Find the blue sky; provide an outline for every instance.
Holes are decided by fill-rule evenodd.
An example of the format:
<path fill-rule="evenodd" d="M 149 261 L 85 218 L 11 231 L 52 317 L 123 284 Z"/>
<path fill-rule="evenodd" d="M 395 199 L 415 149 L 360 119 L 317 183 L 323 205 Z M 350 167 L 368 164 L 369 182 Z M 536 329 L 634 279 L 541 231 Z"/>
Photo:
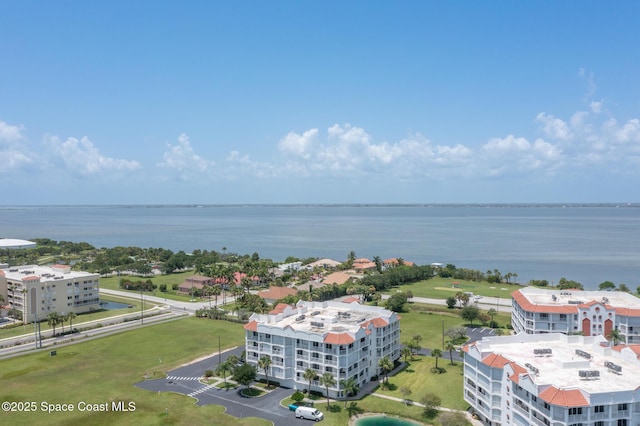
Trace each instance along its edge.
<path fill-rule="evenodd" d="M 640 2 L 492 2 L 236 1 L 232 2 L 82 1 L 39 2 L 4 0 L 0 5 L 0 159 L 0 180 L 6 204 L 255 203 L 637 202 L 640 183 Z"/>

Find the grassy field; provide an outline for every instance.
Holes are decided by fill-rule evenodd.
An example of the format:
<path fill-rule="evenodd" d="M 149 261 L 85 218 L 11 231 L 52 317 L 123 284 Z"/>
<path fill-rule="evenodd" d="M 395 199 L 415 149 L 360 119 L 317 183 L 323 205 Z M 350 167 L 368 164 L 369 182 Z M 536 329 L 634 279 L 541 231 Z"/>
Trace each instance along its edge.
<path fill-rule="evenodd" d="M 58 404 L 86 402 L 98 404 L 118 400 L 136 402 L 136 411 L 127 413 L 103 412 L 32 413 L 2 413 L 3 423 L 15 425 L 81 425 L 108 424 L 112 425 L 201 424 L 232 425 L 269 425 L 267 421 L 256 419 L 239 419 L 223 414 L 223 408 L 219 406 L 196 407 L 192 398 L 168 393 L 155 394 L 132 386 L 147 374 L 152 377 L 161 377 L 169 370 L 206 354 L 216 352 L 218 335 L 226 348 L 244 344 L 244 334 L 241 324 L 204 320 L 189 318 L 126 332 L 103 338 L 58 348 L 56 357 L 50 357 L 48 351 L 0 361 L 0 401 L 32 401 Z"/>
<path fill-rule="evenodd" d="M 145 292 L 144 295 L 153 295 L 159 297 L 163 297 L 168 299 L 186 302 L 191 300 L 190 296 L 179 295 L 171 288 L 175 284 L 181 284 L 186 278 L 194 275 L 194 271 L 187 271 L 187 272 L 165 275 L 160 275 L 148 278 L 132 276 L 112 277 L 100 278 L 100 287 L 102 288 L 115 290 L 128 291 L 119 287 L 120 279 L 128 278 L 132 281 L 145 281 L 149 278 L 158 288 L 153 292 Z M 159 287 L 164 283 L 167 287 L 167 292 L 160 292 Z M 139 292 L 134 291 L 130 291 L 130 293 L 139 295 Z"/>
<path fill-rule="evenodd" d="M 405 285 L 394 287 L 385 293 L 392 294 L 398 291 L 411 291 L 415 297 L 420 297 L 445 299 L 456 294 L 458 291 L 467 292 L 471 292 L 475 295 L 494 297 L 498 297 L 510 300 L 512 292 L 521 288 L 519 285 L 500 283 L 501 284 L 489 283 L 485 281 L 481 282 L 466 281 L 448 278 L 435 278 Z"/>

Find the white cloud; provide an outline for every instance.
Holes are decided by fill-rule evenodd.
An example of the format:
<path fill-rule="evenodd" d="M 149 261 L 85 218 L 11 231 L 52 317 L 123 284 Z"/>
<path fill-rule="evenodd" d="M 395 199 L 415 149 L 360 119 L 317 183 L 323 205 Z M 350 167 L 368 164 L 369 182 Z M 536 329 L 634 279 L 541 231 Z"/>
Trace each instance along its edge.
<path fill-rule="evenodd" d="M 548 136 L 555 139 L 565 140 L 569 139 L 573 136 L 569 126 L 566 122 L 551 115 L 544 112 L 542 112 L 537 115 L 536 120 L 543 124 L 543 132 Z"/>
<path fill-rule="evenodd" d="M 23 138 L 22 132 L 23 128 L 20 126 L 11 125 L 3 121 L 0 121 L 0 142 L 4 142 L 13 143 L 18 141 Z"/>
<path fill-rule="evenodd" d="M 601 112 L 604 101 L 602 100 L 598 101 L 592 101 L 590 104 L 590 109 L 591 109 L 593 113 L 599 114 Z"/>
<path fill-rule="evenodd" d="M 164 161 L 157 164 L 157 166 L 174 170 L 178 172 L 182 178 L 186 179 L 191 175 L 204 173 L 215 165 L 214 161 L 209 161 L 196 154 L 191 145 L 189 137 L 184 133 L 178 136 L 178 145 L 173 145 L 167 144 L 168 150 L 164 152 L 163 157 Z"/>
<path fill-rule="evenodd" d="M 85 176 L 92 175 L 98 175 L 112 172 L 131 171 L 141 169 L 141 164 L 135 161 L 114 158 L 103 156 L 90 140 L 86 136 L 79 139 L 71 137 L 63 142 L 57 136 L 47 136 L 44 141 L 53 151 L 56 156 L 60 159 L 65 166 L 68 172 Z"/>
<path fill-rule="evenodd" d="M 16 171 L 27 166 L 31 166 L 34 162 L 35 155 L 31 153 L 24 141 L 24 137 L 22 133 L 24 127 L 12 125 L 0 120 L 0 158 L 2 158 L 2 167 L 0 167 L 0 173 L 7 173 Z"/>
<path fill-rule="evenodd" d="M 309 129 L 301 135 L 291 132 L 289 133 L 280 141 L 279 146 L 280 151 L 300 157 L 305 159 L 309 159 L 318 134 L 318 129 Z"/>

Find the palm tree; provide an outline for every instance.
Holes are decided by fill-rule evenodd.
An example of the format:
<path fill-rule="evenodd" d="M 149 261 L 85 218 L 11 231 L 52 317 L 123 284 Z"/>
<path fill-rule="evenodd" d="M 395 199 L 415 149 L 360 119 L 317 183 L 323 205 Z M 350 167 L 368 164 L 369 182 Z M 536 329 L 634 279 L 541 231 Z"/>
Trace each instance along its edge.
<path fill-rule="evenodd" d="M 378 366 L 383 370 L 383 373 L 385 377 L 385 382 L 388 383 L 388 372 L 390 372 L 393 368 L 393 364 L 391 360 L 390 360 L 388 356 L 386 356 L 379 360 Z"/>
<path fill-rule="evenodd" d="M 222 374 L 224 381 L 225 385 L 225 389 L 227 389 L 227 379 L 226 381 L 227 375 L 227 371 L 231 371 L 231 367 L 228 357 L 227 359 L 216 367 L 216 373 L 218 374 Z"/>
<path fill-rule="evenodd" d="M 326 372 L 320 377 L 320 381 L 323 386 L 325 386 L 326 392 L 327 402 L 327 406 L 329 409 L 329 387 L 334 386 L 336 383 L 335 379 L 331 373 Z"/>
<path fill-rule="evenodd" d="M 316 371 L 312 369 L 308 368 L 307 368 L 304 373 L 303 376 L 309 383 L 308 392 L 310 395 L 310 391 L 311 383 L 316 377 Z"/>
<path fill-rule="evenodd" d="M 446 344 L 444 349 L 449 351 L 450 355 L 450 361 L 451 365 L 454 365 L 452 354 L 455 349 L 455 348 L 454 344 L 450 341 L 449 340 Z"/>
<path fill-rule="evenodd" d="M 71 332 L 73 330 L 72 325 L 72 321 L 78 316 L 73 312 L 69 312 L 67 316 L 70 323 L 70 328 Z"/>
<path fill-rule="evenodd" d="M 272 362 L 271 358 L 267 356 L 262 356 L 258 361 L 258 366 L 259 368 L 264 370 L 264 372 L 267 384 L 267 389 L 269 388 L 269 384 L 268 375 L 269 367 L 271 366 Z"/>
<path fill-rule="evenodd" d="M 434 348 L 433 350 L 432 348 L 431 355 L 436 359 L 436 363 L 435 368 L 438 369 L 438 358 L 442 356 L 442 353 L 440 349 Z"/>
<path fill-rule="evenodd" d="M 494 309 L 492 308 L 490 309 L 489 309 L 487 313 L 491 318 L 491 328 L 493 328 L 494 322 L 494 316 L 497 315 L 498 312 Z"/>
<path fill-rule="evenodd" d="M 613 341 L 613 346 L 618 345 L 618 343 L 622 341 L 623 343 L 625 340 L 624 335 L 621 334 L 620 330 L 616 328 L 617 329 L 612 329 L 608 336 L 607 337 L 608 339 Z"/>
<path fill-rule="evenodd" d="M 48 316 L 48 322 L 49 326 L 51 326 L 53 330 L 53 336 L 55 336 L 55 329 L 57 325 L 58 325 L 60 321 L 60 317 L 58 313 L 54 312 L 51 312 Z"/>
<path fill-rule="evenodd" d="M 215 285 L 211 288 L 211 293 L 214 297 L 215 295 L 215 305 L 217 308 L 218 304 L 218 297 L 221 293 L 221 286 Z"/>
<path fill-rule="evenodd" d="M 359 391 L 359 387 L 356 381 L 355 377 L 348 378 L 350 379 L 340 381 L 340 387 L 343 389 L 345 398 L 344 400 L 345 402 L 345 409 L 347 406 L 347 397 L 351 394 L 355 396 L 358 392 Z"/>
<path fill-rule="evenodd" d="M 406 346 L 402 348 L 401 353 L 405 360 L 405 364 L 408 360 L 410 356 L 413 360 L 413 351 L 408 347 Z"/>
<path fill-rule="evenodd" d="M 378 273 L 382 273 L 382 262 L 380 257 L 378 256 L 374 256 L 373 259 L 374 264 L 375 262 L 376 268 Z"/>

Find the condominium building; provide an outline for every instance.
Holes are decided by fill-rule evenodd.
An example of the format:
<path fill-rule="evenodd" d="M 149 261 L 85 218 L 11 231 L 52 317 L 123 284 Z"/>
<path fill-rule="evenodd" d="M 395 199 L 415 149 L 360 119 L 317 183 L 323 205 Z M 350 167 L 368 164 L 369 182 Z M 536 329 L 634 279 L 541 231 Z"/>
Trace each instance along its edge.
<path fill-rule="evenodd" d="M 261 357 L 268 356 L 271 360 L 269 378 L 279 382 L 281 386 L 303 390 L 309 388 L 309 382 L 304 376 L 306 369 L 312 369 L 319 376 L 329 372 L 334 378 L 336 384 L 328 388 L 330 396 L 339 398 L 345 395 L 339 382 L 353 377 L 360 386 L 380 374 L 379 360 L 387 356 L 392 362 L 400 358 L 400 332 L 398 314 L 380 307 L 364 306 L 357 303 L 327 302 L 301 302 L 294 306 L 279 304 L 270 314 L 253 314 L 246 326 L 246 361 L 255 365 Z M 326 391 L 317 378 L 311 381 L 311 390 Z"/>
<path fill-rule="evenodd" d="M 85 272 L 73 271 L 69 265 L 56 265 L 48 267 L 30 265 L 0 269 L 0 293 L 12 308 L 20 312 L 25 323 L 44 320 L 50 313 L 55 312 L 59 314 L 76 313 L 81 313 L 99 309 L 99 275 Z"/>
<path fill-rule="evenodd" d="M 559 332 L 569 334 L 581 334 L 585 336 L 600 335 L 609 336 L 612 330 L 616 329 L 627 344 L 635 344 L 640 343 L 640 299 L 633 295 L 625 292 L 611 291 L 554 290 L 530 287 L 526 287 L 512 293 L 512 327 L 517 334 L 523 332 L 530 334 Z"/>
<path fill-rule="evenodd" d="M 634 426 L 640 425 L 640 391 L 638 378 L 640 374 L 640 345 L 622 345 L 611 347 L 603 336 L 591 336 L 567 335 L 559 333 L 541 334 L 530 334 L 522 333 L 518 335 L 486 338 L 464 347 L 464 397 L 485 425 L 546 426 Z"/>

